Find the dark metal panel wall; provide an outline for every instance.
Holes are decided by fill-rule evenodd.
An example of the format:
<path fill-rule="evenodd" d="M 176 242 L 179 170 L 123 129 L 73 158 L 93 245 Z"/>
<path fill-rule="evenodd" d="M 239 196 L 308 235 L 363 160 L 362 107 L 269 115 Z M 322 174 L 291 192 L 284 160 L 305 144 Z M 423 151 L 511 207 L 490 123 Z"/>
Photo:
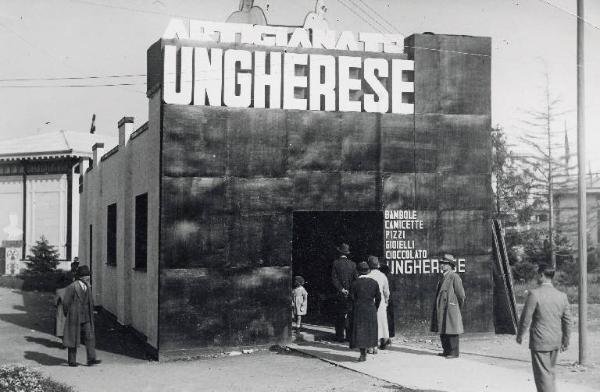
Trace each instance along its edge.
<path fill-rule="evenodd" d="M 383 141 L 390 140 L 392 145 L 383 147 L 384 190 L 384 207 L 390 209 L 417 209 L 419 215 L 425 222 L 426 230 L 414 232 L 416 242 L 424 244 L 431 255 L 436 256 L 441 252 L 449 252 L 467 260 L 466 271 L 462 276 L 467 296 L 463 317 L 466 331 L 493 331 L 493 284 L 492 275 L 490 215 L 492 202 L 491 177 L 490 113 L 491 109 L 491 39 L 478 37 L 433 35 L 412 35 L 405 43 L 410 49 L 410 58 L 415 61 L 415 104 L 414 131 L 401 134 L 395 133 L 394 126 L 387 126 L 394 118 L 383 120 Z M 396 324 L 403 333 L 422 333 L 428 330 L 436 283 L 440 276 L 428 275 L 398 275 L 395 279 Z M 398 166 L 411 167 L 394 160 L 393 152 L 414 153 L 414 173 L 398 170 Z M 411 140 L 415 150 L 410 151 Z"/>
<path fill-rule="evenodd" d="M 458 56 L 458 52 L 489 53 L 490 41 L 484 38 L 418 35 L 406 41 L 412 46 L 441 50 L 415 50 L 415 115 L 322 112 L 163 105 L 162 217 L 160 311 L 160 351 L 273 343 L 289 338 L 290 315 L 292 211 L 416 209 L 426 228 L 414 235 L 433 256 L 444 250 L 468 259 L 467 271 L 463 276 L 468 298 L 464 316 L 467 331 L 492 331 L 491 233 L 489 227 L 491 200 L 490 169 L 490 59 L 484 56 Z M 397 275 L 395 281 L 396 324 L 402 332 L 427 332 L 437 275 Z"/>

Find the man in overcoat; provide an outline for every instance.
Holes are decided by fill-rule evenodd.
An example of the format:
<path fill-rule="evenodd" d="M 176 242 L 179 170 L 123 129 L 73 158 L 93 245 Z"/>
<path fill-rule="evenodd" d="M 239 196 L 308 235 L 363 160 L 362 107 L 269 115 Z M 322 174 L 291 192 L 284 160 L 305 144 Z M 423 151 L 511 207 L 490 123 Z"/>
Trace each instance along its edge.
<path fill-rule="evenodd" d="M 568 307 L 569 303 L 566 294 L 553 287 L 552 280 L 556 271 L 543 264 L 538 268 L 538 279 L 539 287 L 530 291 L 520 317 L 516 340 L 521 345 L 526 330 L 530 328 L 529 347 L 531 351 L 532 365 L 537 392 L 552 392 L 556 391 L 555 382 L 555 367 L 557 360 L 558 351 L 565 351 L 569 345 L 571 321 Z"/>
<path fill-rule="evenodd" d="M 96 358 L 95 345 L 94 314 L 94 306 L 92 290 L 90 282 L 90 271 L 87 265 L 78 266 L 76 279 L 66 288 L 63 303 L 63 310 L 66 318 L 64 326 L 63 345 L 68 348 L 68 364 L 73 367 L 77 366 L 76 356 L 81 334 L 83 333 L 86 347 L 87 361 L 88 366 L 92 366 L 101 362 Z"/>
<path fill-rule="evenodd" d="M 349 292 L 351 284 L 357 277 L 356 264 L 347 257 L 350 253 L 350 249 L 348 244 L 343 243 L 338 247 L 336 247 L 339 257 L 333 262 L 332 271 L 332 283 L 336 291 L 335 306 L 335 326 L 336 340 L 341 341 L 349 339 L 351 326 L 350 319 L 352 308 L 351 300 L 349 296 Z"/>
<path fill-rule="evenodd" d="M 443 350 L 443 352 L 437 355 L 446 357 L 447 359 L 458 358 L 459 354 L 459 335 L 464 332 L 461 312 L 465 299 L 465 293 L 460 276 L 453 271 L 456 266 L 456 259 L 451 254 L 445 254 L 439 261 L 440 268 L 443 272 L 443 276 L 438 283 L 432 317 L 431 331 L 439 333 Z"/>

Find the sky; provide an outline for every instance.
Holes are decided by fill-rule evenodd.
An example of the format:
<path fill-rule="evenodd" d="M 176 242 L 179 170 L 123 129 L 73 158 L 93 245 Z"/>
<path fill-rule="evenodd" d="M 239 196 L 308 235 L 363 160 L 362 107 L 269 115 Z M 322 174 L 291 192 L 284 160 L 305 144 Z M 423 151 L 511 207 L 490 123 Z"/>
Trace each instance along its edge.
<path fill-rule="evenodd" d="M 134 116 L 137 126 L 142 124 L 149 118 L 145 90 L 146 49 L 162 35 L 171 18 L 223 21 L 238 7 L 239 0 L 0 0 L 0 138 L 14 138 L 61 130 L 89 132 L 92 114 L 96 113 L 96 130 L 102 134 L 117 134 L 117 122 L 124 116 Z M 407 36 L 415 33 L 430 32 L 445 34 L 487 36 L 492 38 L 492 124 L 504 127 L 515 152 L 527 151 L 519 138 L 529 130 L 525 124 L 530 112 L 543 109 L 546 74 L 551 95 L 560 99 L 558 110 L 565 113 L 552 125 L 559 136 L 566 124 L 571 152 L 576 151 L 576 0 L 327 0 L 327 19 L 331 29 L 371 32 L 399 32 Z M 596 116 L 600 100 L 600 0 L 585 0 L 586 146 L 588 166 L 585 170 L 600 171 L 600 117 Z M 263 8 L 269 25 L 301 25 L 306 14 L 314 9 L 315 0 L 255 0 L 255 5 Z M 64 87 L 69 86 L 119 84 L 133 85 L 90 87 Z M 46 79 L 92 77 L 84 79 L 42 80 Z"/>

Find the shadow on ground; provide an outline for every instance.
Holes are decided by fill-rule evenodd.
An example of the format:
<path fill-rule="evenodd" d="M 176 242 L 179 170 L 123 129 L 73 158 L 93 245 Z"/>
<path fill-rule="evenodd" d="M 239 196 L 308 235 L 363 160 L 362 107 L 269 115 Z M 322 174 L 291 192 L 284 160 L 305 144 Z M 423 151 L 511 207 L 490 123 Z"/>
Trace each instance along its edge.
<path fill-rule="evenodd" d="M 24 358 L 35 362 L 41 365 L 46 366 L 62 366 L 67 365 L 66 356 L 65 354 L 65 358 L 60 358 L 43 353 L 38 352 L 34 351 L 24 351 Z"/>
<path fill-rule="evenodd" d="M 12 305 L 15 312 L 0 314 L 0 321 L 13 324 L 33 332 L 38 332 L 48 337 L 30 336 L 24 337 L 27 342 L 53 349 L 63 349 L 61 339 L 54 335 L 56 310 L 54 303 L 54 295 L 50 293 L 13 290 L 13 293 L 21 295 L 23 305 Z M 122 327 L 112 319 L 106 316 L 104 312 L 95 314 L 96 346 L 97 350 L 124 356 L 135 359 L 147 359 L 144 344 L 141 340 L 127 329 Z M 44 365 L 52 366 L 60 364 L 65 360 L 34 351 L 24 351 L 25 359 L 29 359 Z"/>

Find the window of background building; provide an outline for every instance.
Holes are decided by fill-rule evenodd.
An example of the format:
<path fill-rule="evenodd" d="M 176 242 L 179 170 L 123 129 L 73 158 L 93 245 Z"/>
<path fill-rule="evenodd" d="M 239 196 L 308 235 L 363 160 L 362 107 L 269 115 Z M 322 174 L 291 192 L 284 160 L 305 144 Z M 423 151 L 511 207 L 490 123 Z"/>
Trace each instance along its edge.
<path fill-rule="evenodd" d="M 117 261 L 117 203 L 107 206 L 107 224 L 106 228 L 107 232 L 107 258 L 106 263 L 109 265 L 116 265 Z"/>
<path fill-rule="evenodd" d="M 147 227 L 148 205 L 148 197 L 147 193 L 139 195 L 135 197 L 135 249 L 134 247 L 135 254 L 135 268 L 137 269 L 146 270 L 147 266 L 147 234 L 148 232 Z"/>

